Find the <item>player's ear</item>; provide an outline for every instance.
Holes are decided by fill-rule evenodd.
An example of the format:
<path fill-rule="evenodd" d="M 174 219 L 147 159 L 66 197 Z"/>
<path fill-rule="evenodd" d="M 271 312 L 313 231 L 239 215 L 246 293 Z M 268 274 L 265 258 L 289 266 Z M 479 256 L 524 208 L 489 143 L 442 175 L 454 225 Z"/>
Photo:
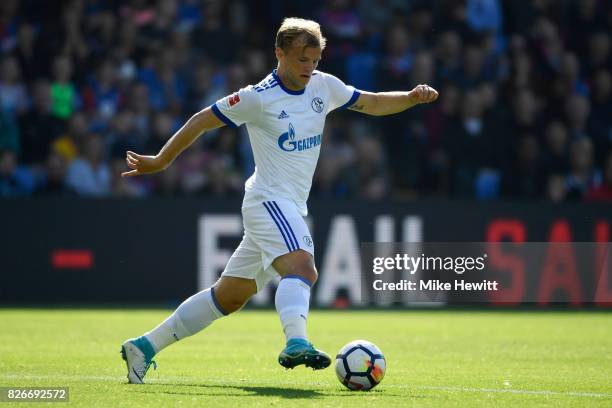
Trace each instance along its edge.
<path fill-rule="evenodd" d="M 280 47 L 275 47 L 275 53 L 277 60 L 281 61 L 279 60 L 285 55 L 283 51 Z"/>

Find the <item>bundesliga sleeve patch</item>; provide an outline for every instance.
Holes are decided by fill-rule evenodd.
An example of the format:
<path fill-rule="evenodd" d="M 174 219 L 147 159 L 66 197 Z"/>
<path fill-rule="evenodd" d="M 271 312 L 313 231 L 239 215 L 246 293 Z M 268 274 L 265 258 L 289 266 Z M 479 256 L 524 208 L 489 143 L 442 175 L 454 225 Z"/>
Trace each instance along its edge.
<path fill-rule="evenodd" d="M 233 107 L 235 105 L 240 102 L 240 98 L 238 93 L 233 93 L 235 94 L 230 95 L 228 99 L 229 107 Z"/>

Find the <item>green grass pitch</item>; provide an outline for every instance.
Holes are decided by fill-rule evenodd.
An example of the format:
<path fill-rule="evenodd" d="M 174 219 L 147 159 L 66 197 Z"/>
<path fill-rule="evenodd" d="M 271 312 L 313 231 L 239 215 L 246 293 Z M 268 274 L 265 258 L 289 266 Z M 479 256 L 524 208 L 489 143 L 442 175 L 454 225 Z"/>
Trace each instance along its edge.
<path fill-rule="evenodd" d="M 494 311 L 313 311 L 309 319 L 309 335 L 316 346 L 334 355 L 347 341 L 362 338 L 375 342 L 385 354 L 388 366 L 384 381 L 371 392 L 350 392 L 336 380 L 333 367 L 317 372 L 301 367 L 286 371 L 278 365 L 276 358 L 284 343 L 279 321 L 274 311 L 244 311 L 216 322 L 203 332 L 170 347 L 157 356 L 158 370 L 151 369 L 144 385 L 127 385 L 124 365 L 119 353 L 121 341 L 152 328 L 170 313 L 165 310 L 138 310 L 0 309 L 0 386 L 70 386 L 70 403 L 52 406 L 113 407 L 291 406 L 338 407 L 378 406 L 382 407 L 501 406 L 612 406 L 612 314 L 608 312 Z M 18 407 L 37 406 L 41 403 L 19 403 Z"/>

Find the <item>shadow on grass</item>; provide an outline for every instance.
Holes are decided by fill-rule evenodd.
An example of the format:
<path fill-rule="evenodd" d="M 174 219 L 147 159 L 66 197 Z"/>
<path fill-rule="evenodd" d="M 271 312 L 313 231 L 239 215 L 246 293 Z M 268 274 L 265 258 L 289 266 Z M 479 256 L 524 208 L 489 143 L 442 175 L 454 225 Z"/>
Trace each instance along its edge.
<path fill-rule="evenodd" d="M 195 384 L 189 384 L 155 383 L 140 388 L 137 392 L 148 393 L 153 393 L 177 395 L 192 395 L 215 396 L 274 396 L 289 399 L 301 399 L 325 397 L 329 394 L 310 389 L 302 389 L 262 386 L 217 385 Z M 182 392 L 178 390 L 167 390 L 167 386 L 178 387 L 192 387 L 192 391 L 186 392 Z M 196 388 L 200 388 L 199 392 Z"/>
<path fill-rule="evenodd" d="M 313 399 L 335 397 L 351 398 L 354 397 L 362 400 L 365 396 L 374 397 L 397 398 L 406 399 L 407 395 L 401 392 L 391 392 L 378 388 L 366 392 L 352 391 L 344 389 L 320 391 L 312 389 L 303 389 L 276 387 L 272 386 L 205 384 L 175 383 L 163 383 L 157 382 L 148 384 L 143 387 L 137 387 L 136 392 L 147 394 L 160 394 L 194 396 L 202 396 L 251 397 L 278 397 L 286 399 Z M 425 399 L 432 398 L 432 395 L 411 394 L 410 399 Z M 182 391 L 180 387 L 189 387 Z M 171 387 L 174 389 L 167 389 Z"/>

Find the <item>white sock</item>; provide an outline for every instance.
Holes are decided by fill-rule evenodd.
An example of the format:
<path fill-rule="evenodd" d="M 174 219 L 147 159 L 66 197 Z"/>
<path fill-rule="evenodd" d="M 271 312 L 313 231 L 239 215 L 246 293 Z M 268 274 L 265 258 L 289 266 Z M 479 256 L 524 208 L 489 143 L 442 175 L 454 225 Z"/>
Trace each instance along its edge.
<path fill-rule="evenodd" d="M 214 288 L 209 288 L 188 298 L 177 308 L 173 314 L 155 328 L 149 332 L 145 333 L 146 338 L 150 341 L 156 353 L 173 343 L 186 337 L 193 335 L 207 327 L 215 320 L 226 315 L 217 303 L 214 294 Z"/>
<path fill-rule="evenodd" d="M 310 290 L 310 286 L 303 278 L 295 276 L 288 276 L 281 279 L 276 292 L 275 299 L 275 305 L 280 318 L 287 341 L 294 338 L 307 339 L 306 330 L 306 325 L 309 308 Z"/>

